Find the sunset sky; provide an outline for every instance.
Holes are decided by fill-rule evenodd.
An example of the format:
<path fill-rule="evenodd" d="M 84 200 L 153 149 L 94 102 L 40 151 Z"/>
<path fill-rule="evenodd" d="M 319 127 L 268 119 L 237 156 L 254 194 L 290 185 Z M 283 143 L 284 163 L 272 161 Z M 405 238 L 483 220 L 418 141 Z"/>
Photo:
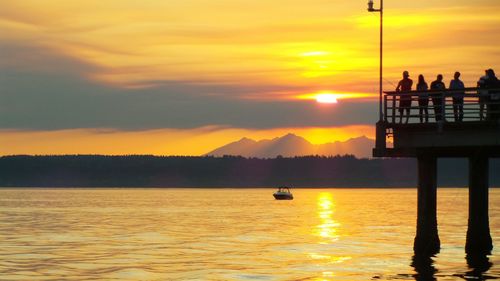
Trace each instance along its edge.
<path fill-rule="evenodd" d="M 258 139 L 278 137 L 289 132 L 300 135 L 314 143 L 325 143 L 364 135 L 374 138 L 373 124 L 377 121 L 378 63 L 378 14 L 366 12 L 366 0 L 345 1 L 341 0 L 252 0 L 142 0 L 0 0 L 0 155 L 17 154 L 128 154 L 199 155 L 242 137 Z M 440 72 L 448 83 L 455 71 L 461 71 L 466 86 L 473 86 L 486 68 L 500 69 L 500 0 L 421 0 L 415 1 L 385 0 L 384 89 L 394 89 L 403 70 L 408 70 L 413 80 L 422 72 L 429 83 Z"/>

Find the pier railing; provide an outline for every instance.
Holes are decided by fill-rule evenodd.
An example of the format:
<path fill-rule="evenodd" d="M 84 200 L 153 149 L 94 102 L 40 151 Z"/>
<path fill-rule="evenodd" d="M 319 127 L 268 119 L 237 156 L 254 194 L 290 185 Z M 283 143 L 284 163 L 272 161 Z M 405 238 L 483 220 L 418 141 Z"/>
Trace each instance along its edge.
<path fill-rule="evenodd" d="M 408 124 L 435 123 L 441 120 L 448 122 L 472 122 L 498 120 L 500 119 L 500 89 L 465 88 L 460 90 L 441 90 L 398 92 L 384 92 L 384 121 L 388 124 L 406 124 L 407 115 L 407 108 L 410 112 L 408 119 Z M 463 98 L 463 108 L 459 109 L 456 98 Z M 455 114 L 455 110 L 459 117 L 456 121 Z M 402 118 L 400 118 L 400 110 L 403 110 Z"/>

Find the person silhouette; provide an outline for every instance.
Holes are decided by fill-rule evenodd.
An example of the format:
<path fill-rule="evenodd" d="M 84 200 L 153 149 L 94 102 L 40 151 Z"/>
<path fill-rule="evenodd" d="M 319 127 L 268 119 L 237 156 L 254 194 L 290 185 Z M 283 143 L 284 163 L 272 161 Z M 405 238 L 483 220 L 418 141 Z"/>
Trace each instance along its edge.
<path fill-rule="evenodd" d="M 425 118 L 425 122 L 428 123 L 429 115 L 428 111 L 429 97 L 428 93 L 425 91 L 428 91 L 428 85 L 425 80 L 424 76 L 421 73 L 418 77 L 418 82 L 416 88 L 416 90 L 420 92 L 419 95 L 418 101 L 419 107 L 419 112 L 420 122 L 423 123 Z"/>
<path fill-rule="evenodd" d="M 497 78 L 493 69 L 488 69 L 487 72 L 488 77 L 485 84 L 485 88 L 488 89 L 488 95 L 489 99 L 488 100 L 489 106 L 488 113 L 489 119 L 494 120 L 499 119 L 500 115 L 500 82 L 498 78 Z"/>
<path fill-rule="evenodd" d="M 477 83 L 478 93 L 478 98 L 480 109 L 479 113 L 480 121 L 481 121 L 485 118 L 484 113 L 484 109 L 486 104 L 488 100 L 488 92 L 489 91 L 485 90 L 486 86 L 486 82 L 488 79 L 488 70 L 485 70 L 485 75 L 481 77 L 480 78 Z"/>
<path fill-rule="evenodd" d="M 465 92 L 463 91 L 458 91 L 453 93 L 453 104 L 454 120 L 457 121 L 463 121 L 464 113 L 463 109 Z M 454 79 L 450 81 L 449 89 L 454 90 L 461 90 L 465 89 L 464 83 L 459 79 L 459 78 L 461 74 L 457 71 L 454 75 Z"/>
<path fill-rule="evenodd" d="M 399 113 L 400 111 L 400 123 L 402 123 L 403 116 L 403 112 L 406 111 L 406 121 L 405 123 L 407 124 L 409 120 L 410 111 L 412 99 L 411 95 L 409 93 L 411 90 L 413 83 L 413 82 L 409 77 L 409 72 L 404 70 L 403 75 L 403 79 L 399 81 L 399 82 L 396 88 L 396 92 L 400 92 Z"/>
<path fill-rule="evenodd" d="M 440 121 L 444 120 L 444 115 L 445 117 L 443 104 L 444 102 L 444 93 L 440 92 L 436 92 L 438 93 L 433 93 L 431 94 L 435 115 L 435 119 L 436 121 Z M 446 89 L 445 84 L 441 81 L 443 80 L 443 76 L 442 74 L 438 74 L 436 80 L 431 83 L 430 88 L 433 91 L 441 91 Z"/>

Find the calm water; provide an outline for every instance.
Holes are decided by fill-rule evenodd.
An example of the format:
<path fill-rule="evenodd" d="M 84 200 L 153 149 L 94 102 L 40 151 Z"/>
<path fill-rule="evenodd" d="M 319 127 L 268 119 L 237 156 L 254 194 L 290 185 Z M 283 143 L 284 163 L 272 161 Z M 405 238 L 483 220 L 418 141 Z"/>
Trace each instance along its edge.
<path fill-rule="evenodd" d="M 416 218 L 416 189 L 297 189 L 293 190 L 296 199 L 292 201 L 274 201 L 271 189 L 120 189 L 113 190 L 77 189 L 39 190 L 33 189 L 5 190 L 0 190 L 0 280 L 266 280 L 416 280 L 428 280 L 424 273 L 418 274 L 412 264 L 412 249 Z M 467 189 L 439 189 L 438 194 L 438 219 L 442 250 L 425 269 L 435 272 L 436 280 L 479 280 L 466 263 L 464 251 L 467 217 Z M 490 225 L 494 243 L 497 247 L 489 258 L 492 265 L 481 278 L 500 278 L 500 197 L 500 189 L 491 189 L 490 194 Z"/>

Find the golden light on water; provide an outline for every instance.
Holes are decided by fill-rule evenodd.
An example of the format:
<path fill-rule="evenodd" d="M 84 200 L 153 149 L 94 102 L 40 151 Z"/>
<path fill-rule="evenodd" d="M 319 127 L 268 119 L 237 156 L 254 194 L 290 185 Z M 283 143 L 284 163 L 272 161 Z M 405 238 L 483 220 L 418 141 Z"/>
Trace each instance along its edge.
<path fill-rule="evenodd" d="M 317 225 L 317 235 L 323 238 L 319 243 L 327 243 L 338 240 L 339 237 L 338 232 L 338 227 L 341 225 L 333 219 L 333 215 L 335 211 L 335 204 L 331 194 L 326 192 L 319 193 L 318 202 L 318 216 L 320 220 L 321 224 Z"/>
<path fill-rule="evenodd" d="M 329 266 L 332 264 L 342 263 L 353 258 L 350 256 L 344 256 L 336 254 L 329 250 L 327 250 L 329 244 L 337 243 L 340 237 L 339 233 L 340 223 L 333 219 L 336 209 L 336 204 L 331 193 L 329 192 L 322 192 L 318 194 L 317 201 L 317 215 L 319 219 L 319 223 L 316 227 L 314 234 L 320 239 L 318 243 L 325 247 L 325 251 L 322 251 L 313 253 L 309 253 L 309 258 L 313 259 L 319 265 Z M 328 270 L 322 272 L 321 276 L 313 280 L 324 281 L 334 280 L 335 274 L 334 272 Z"/>

